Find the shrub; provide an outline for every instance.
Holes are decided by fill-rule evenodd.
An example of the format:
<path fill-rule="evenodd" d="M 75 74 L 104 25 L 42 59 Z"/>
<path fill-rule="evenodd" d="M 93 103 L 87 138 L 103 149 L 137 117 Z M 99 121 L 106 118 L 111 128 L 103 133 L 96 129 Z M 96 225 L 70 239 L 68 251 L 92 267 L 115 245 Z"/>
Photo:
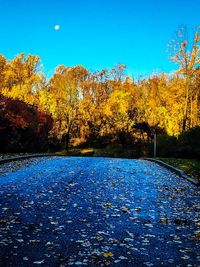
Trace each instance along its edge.
<path fill-rule="evenodd" d="M 179 135 L 178 140 L 178 156 L 183 157 L 189 158 L 193 158 L 200 159 L 200 126 L 199 126 L 186 131 Z"/>
<path fill-rule="evenodd" d="M 165 134 L 161 134 L 157 136 L 157 156 L 173 156 L 177 148 L 177 141 L 176 137 L 167 135 Z"/>

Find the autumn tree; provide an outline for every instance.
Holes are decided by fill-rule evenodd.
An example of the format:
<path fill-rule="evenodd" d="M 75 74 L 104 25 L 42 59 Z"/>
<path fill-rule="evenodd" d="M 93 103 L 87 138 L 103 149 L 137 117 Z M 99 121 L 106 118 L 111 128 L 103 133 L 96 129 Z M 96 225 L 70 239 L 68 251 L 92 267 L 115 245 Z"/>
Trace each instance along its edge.
<path fill-rule="evenodd" d="M 52 117 L 42 112 L 37 110 L 34 106 L 26 104 L 22 101 L 6 97 L 1 94 L 0 95 L 0 151 L 12 151 L 40 151 L 48 149 L 48 140 L 49 132 L 52 126 Z"/>
<path fill-rule="evenodd" d="M 50 80 L 47 87 L 40 95 L 40 97 L 43 101 L 42 106 L 46 107 L 52 115 L 54 119 L 54 125 L 53 132 L 59 139 L 64 141 L 66 150 L 68 149 L 70 138 L 71 133 L 76 119 L 77 119 L 77 114 L 79 103 L 80 98 L 82 97 L 81 88 L 83 83 L 87 78 L 87 71 L 84 67 L 80 66 L 72 67 L 66 67 L 62 65 L 56 68 L 56 72 Z"/>
<path fill-rule="evenodd" d="M 4 81 L 3 86 L 1 90 L 2 94 L 17 99 L 22 100 L 29 104 L 38 105 L 37 98 L 37 92 L 40 86 L 41 78 L 39 71 L 40 65 L 39 67 L 40 59 L 38 56 L 26 55 L 22 53 L 22 54 L 18 55 L 12 60 L 8 60 L 6 65 L 4 68 Z"/>
<path fill-rule="evenodd" d="M 2 55 L 0 55 L 0 93 L 2 92 L 2 88 L 4 87 L 5 76 L 6 64 L 6 58 Z"/>
<path fill-rule="evenodd" d="M 197 123 L 197 117 L 194 118 L 194 112 L 196 113 L 198 93 L 199 89 L 195 86 L 195 82 L 196 70 L 199 66 L 200 62 L 200 28 L 198 28 L 195 34 L 192 39 L 192 43 L 187 36 L 186 29 L 182 28 L 176 33 L 176 39 L 171 42 L 169 46 L 173 48 L 173 53 L 170 59 L 179 65 L 179 70 L 176 72 L 180 75 L 183 76 L 185 80 L 184 85 L 184 101 L 183 105 L 182 132 L 189 128 L 194 127 Z"/>
<path fill-rule="evenodd" d="M 83 98 L 80 102 L 79 115 L 81 119 L 80 120 L 82 123 L 81 131 L 83 135 L 91 140 L 96 140 L 101 136 L 107 133 L 107 123 L 105 114 L 105 110 L 106 104 L 112 89 L 109 80 L 109 74 L 107 70 L 101 70 L 103 71 L 98 71 L 94 73 L 90 73 L 89 77 L 84 85 Z"/>

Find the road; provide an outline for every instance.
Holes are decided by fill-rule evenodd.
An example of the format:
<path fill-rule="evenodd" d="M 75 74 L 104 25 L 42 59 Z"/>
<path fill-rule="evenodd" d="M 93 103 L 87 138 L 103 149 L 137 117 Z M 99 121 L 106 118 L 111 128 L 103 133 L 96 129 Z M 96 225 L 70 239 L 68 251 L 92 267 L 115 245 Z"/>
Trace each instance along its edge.
<path fill-rule="evenodd" d="M 29 166 L 12 173 L 6 173 L 0 177 L 0 266 L 61 266 L 131 266 L 200 266 L 200 205 L 200 194 L 197 187 L 154 163 L 141 160 L 98 158 L 53 158 L 33 166 Z"/>

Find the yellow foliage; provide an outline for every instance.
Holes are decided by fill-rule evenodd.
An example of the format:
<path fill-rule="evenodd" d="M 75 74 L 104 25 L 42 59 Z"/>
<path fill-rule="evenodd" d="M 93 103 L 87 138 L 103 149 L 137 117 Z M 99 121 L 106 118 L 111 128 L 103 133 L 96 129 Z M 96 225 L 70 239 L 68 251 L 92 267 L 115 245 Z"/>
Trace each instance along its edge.
<path fill-rule="evenodd" d="M 134 131 L 132 125 L 136 123 L 141 123 L 145 122 L 151 127 L 159 127 L 166 131 L 169 135 L 178 135 L 183 129 L 183 123 L 185 119 L 188 128 L 200 125 L 199 113 L 200 85 L 200 68 L 195 65 L 199 56 L 199 35 L 196 35 L 195 46 L 191 52 L 185 55 L 189 61 L 189 68 L 187 74 L 183 61 L 178 61 L 178 55 L 183 59 L 184 51 L 179 51 L 175 58 L 180 64 L 178 73 L 176 72 L 171 76 L 163 73 L 159 75 L 154 75 L 148 78 L 141 80 L 136 83 L 129 77 L 125 77 L 124 72 L 126 67 L 122 64 L 117 66 L 110 71 L 104 70 L 93 73 L 81 66 L 72 67 L 58 66 L 54 74 L 48 81 L 41 72 L 40 61 L 39 57 L 30 55 L 25 56 L 24 54 L 17 55 L 13 60 L 6 61 L 4 57 L 0 55 L 0 93 L 6 96 L 24 101 L 29 104 L 36 106 L 41 110 L 50 113 L 54 121 L 52 135 L 62 138 L 66 136 L 70 136 L 84 140 L 104 136 L 122 131 L 133 135 Z M 188 45 L 184 43 L 181 48 L 187 49 Z"/>

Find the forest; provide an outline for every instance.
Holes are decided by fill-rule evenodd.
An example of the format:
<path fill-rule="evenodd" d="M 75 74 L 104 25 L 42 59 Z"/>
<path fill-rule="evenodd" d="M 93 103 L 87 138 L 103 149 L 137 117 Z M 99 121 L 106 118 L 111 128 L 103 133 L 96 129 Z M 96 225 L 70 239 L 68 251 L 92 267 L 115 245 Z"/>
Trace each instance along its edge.
<path fill-rule="evenodd" d="M 23 53 L 15 56 L 12 60 L 6 59 L 4 55 L 0 55 L 0 152 L 56 151 L 73 147 L 98 147 L 117 146 L 133 148 L 136 157 L 147 155 L 151 155 L 154 135 L 157 134 L 158 150 L 159 155 L 200 158 L 200 61 L 200 36 L 198 30 L 190 43 L 181 32 L 176 39 L 170 43 L 172 53 L 169 58 L 175 62 L 176 70 L 172 73 L 154 73 L 148 77 L 136 80 L 126 75 L 126 68 L 125 64 L 119 64 L 110 69 L 104 69 L 92 72 L 83 66 L 69 66 L 59 65 L 51 77 L 47 78 L 43 72 L 41 59 L 37 56 Z"/>

